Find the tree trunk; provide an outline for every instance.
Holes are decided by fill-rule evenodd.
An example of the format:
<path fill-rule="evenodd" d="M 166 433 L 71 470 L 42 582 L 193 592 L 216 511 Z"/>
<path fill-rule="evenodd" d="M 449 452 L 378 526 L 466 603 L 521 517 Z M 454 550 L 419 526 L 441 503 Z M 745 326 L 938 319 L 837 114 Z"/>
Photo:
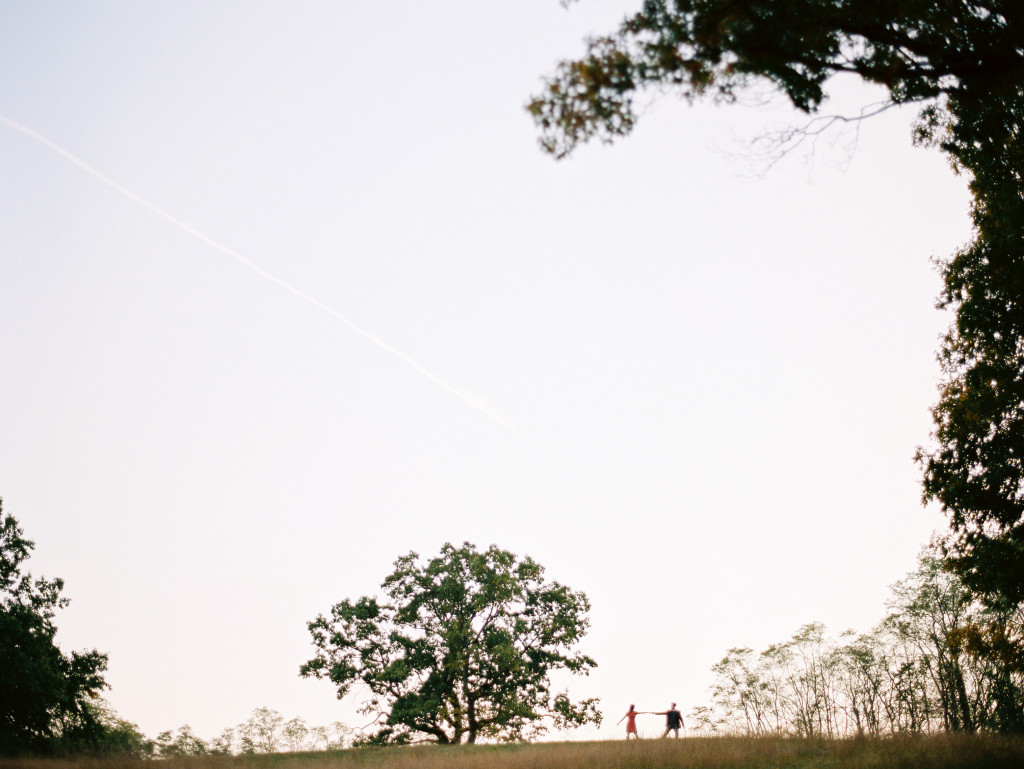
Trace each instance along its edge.
<path fill-rule="evenodd" d="M 475 707 L 475 701 L 470 698 L 467 703 L 467 710 L 468 732 L 467 744 L 471 744 L 475 743 L 478 729 Z"/>
<path fill-rule="evenodd" d="M 966 688 L 962 669 L 958 661 L 954 661 L 952 670 L 957 701 L 959 705 L 961 722 L 963 730 L 968 733 L 975 733 L 976 727 L 971 710 L 970 701 Z"/>

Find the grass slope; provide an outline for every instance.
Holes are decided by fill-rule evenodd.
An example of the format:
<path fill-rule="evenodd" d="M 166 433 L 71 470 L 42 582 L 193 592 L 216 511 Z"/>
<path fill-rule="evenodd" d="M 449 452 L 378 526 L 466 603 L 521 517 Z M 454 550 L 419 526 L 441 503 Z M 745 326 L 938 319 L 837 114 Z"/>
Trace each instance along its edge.
<path fill-rule="evenodd" d="M 326 753 L 288 753 L 258 756 L 172 758 L 159 761 L 121 758 L 37 759 L 0 759 L 0 769 L 810 769 L 1021 769 L 1024 765 L 1024 738 L 957 735 L 931 735 L 893 739 L 871 740 L 809 740 L 792 738 L 704 737 L 670 740 L 455 746 L 423 746 L 349 750 Z"/>

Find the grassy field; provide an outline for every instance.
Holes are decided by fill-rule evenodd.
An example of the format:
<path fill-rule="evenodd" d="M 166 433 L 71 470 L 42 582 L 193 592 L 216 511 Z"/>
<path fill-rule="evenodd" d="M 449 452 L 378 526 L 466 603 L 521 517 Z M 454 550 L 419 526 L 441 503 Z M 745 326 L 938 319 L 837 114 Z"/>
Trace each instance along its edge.
<path fill-rule="evenodd" d="M 62 760 L 44 759 L 0 759 L 0 769 L 152 769 L 155 762 L 163 769 L 806 769 L 1017 769 L 1024 767 L 1024 738 L 937 735 L 908 738 L 876 740 L 814 740 L 773 738 L 718 737 L 659 740 L 524 744 L 520 745 L 428 746 L 236 757 L 206 757 L 148 760 L 115 758 Z"/>

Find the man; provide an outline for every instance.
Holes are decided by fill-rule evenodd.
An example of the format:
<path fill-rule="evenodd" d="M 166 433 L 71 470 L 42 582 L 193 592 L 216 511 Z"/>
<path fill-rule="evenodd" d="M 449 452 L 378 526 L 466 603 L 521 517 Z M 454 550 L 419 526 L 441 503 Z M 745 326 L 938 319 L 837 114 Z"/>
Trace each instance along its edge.
<path fill-rule="evenodd" d="M 675 738 L 679 738 L 679 732 L 680 728 L 684 727 L 683 719 L 681 714 L 676 708 L 676 703 L 673 702 L 670 710 L 656 713 L 658 715 L 666 715 L 666 728 L 661 738 L 668 737 L 669 732 L 674 732 Z"/>

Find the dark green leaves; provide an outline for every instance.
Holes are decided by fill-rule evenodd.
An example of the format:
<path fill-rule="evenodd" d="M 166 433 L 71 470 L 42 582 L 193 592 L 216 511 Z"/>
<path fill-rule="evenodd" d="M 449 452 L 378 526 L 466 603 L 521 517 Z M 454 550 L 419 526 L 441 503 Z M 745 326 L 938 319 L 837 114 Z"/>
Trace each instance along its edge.
<path fill-rule="evenodd" d="M 934 410 L 934 445 L 917 453 L 924 473 L 924 500 L 940 502 L 953 527 L 946 551 L 965 584 L 995 608 L 1017 609 L 1024 604 L 1024 173 L 1024 4 L 1017 0 L 648 0 L 614 32 L 591 41 L 583 58 L 562 62 L 528 108 L 541 130 L 541 143 L 548 152 L 562 158 L 593 137 L 610 141 L 631 131 L 636 119 L 632 100 L 647 89 L 675 93 L 690 99 L 706 94 L 728 100 L 754 79 L 770 83 L 802 111 L 814 112 L 825 99 L 824 83 L 835 73 L 852 73 L 887 90 L 889 104 L 920 102 L 923 107 L 913 133 L 917 143 L 941 147 L 956 170 L 970 177 L 975 240 L 942 265 L 944 287 L 940 304 L 955 316 L 939 355 L 944 377 Z M 1017 621 L 1014 637 L 1024 638 L 1024 622 Z"/>
<path fill-rule="evenodd" d="M 55 643 L 56 626 L 53 621 L 57 610 L 68 603 L 61 593 L 63 582 L 59 579 L 35 579 L 22 568 L 34 545 L 24 537 L 20 527 L 12 516 L 3 514 L 0 503 L 0 754 L 37 753 L 86 748 L 98 742 L 104 729 L 89 703 L 106 685 L 102 675 L 107 665 L 107 656 L 93 650 L 65 655 Z"/>
<path fill-rule="evenodd" d="M 727 100 L 752 79 L 768 80 L 803 111 L 815 111 L 825 99 L 823 84 L 834 74 L 848 71 L 887 88 L 893 103 L 927 100 L 998 81 L 1020 81 L 1024 64 L 1024 30 L 1018 6 L 1010 2 L 906 0 L 646 0 L 638 13 L 626 19 L 614 33 L 589 40 L 583 58 L 561 62 L 541 93 L 527 105 L 542 132 L 541 143 L 546 151 L 562 158 L 593 137 L 608 141 L 629 133 L 635 124 L 634 97 L 648 89 L 676 92 L 689 99 L 708 93 Z"/>
<path fill-rule="evenodd" d="M 330 619 L 320 616 L 308 624 L 317 654 L 301 668 L 300 675 L 330 679 L 343 697 L 355 681 L 362 681 L 371 693 L 366 705 L 370 712 L 386 712 L 389 739 L 406 739 L 410 733 L 426 734 L 441 743 L 474 741 L 479 737 L 517 739 L 545 729 L 545 718 L 559 729 L 599 721 L 594 700 L 573 705 L 566 694 L 550 694 L 549 673 L 559 669 L 585 674 L 597 663 L 572 649 L 586 633 L 589 604 L 585 595 L 554 582 L 544 582 L 542 566 L 493 546 L 482 553 L 467 542 L 459 548 L 447 543 L 439 555 L 423 563 L 415 552 L 399 558 L 382 584 L 387 600 L 362 598 L 354 603 L 345 600 L 333 607 Z"/>

